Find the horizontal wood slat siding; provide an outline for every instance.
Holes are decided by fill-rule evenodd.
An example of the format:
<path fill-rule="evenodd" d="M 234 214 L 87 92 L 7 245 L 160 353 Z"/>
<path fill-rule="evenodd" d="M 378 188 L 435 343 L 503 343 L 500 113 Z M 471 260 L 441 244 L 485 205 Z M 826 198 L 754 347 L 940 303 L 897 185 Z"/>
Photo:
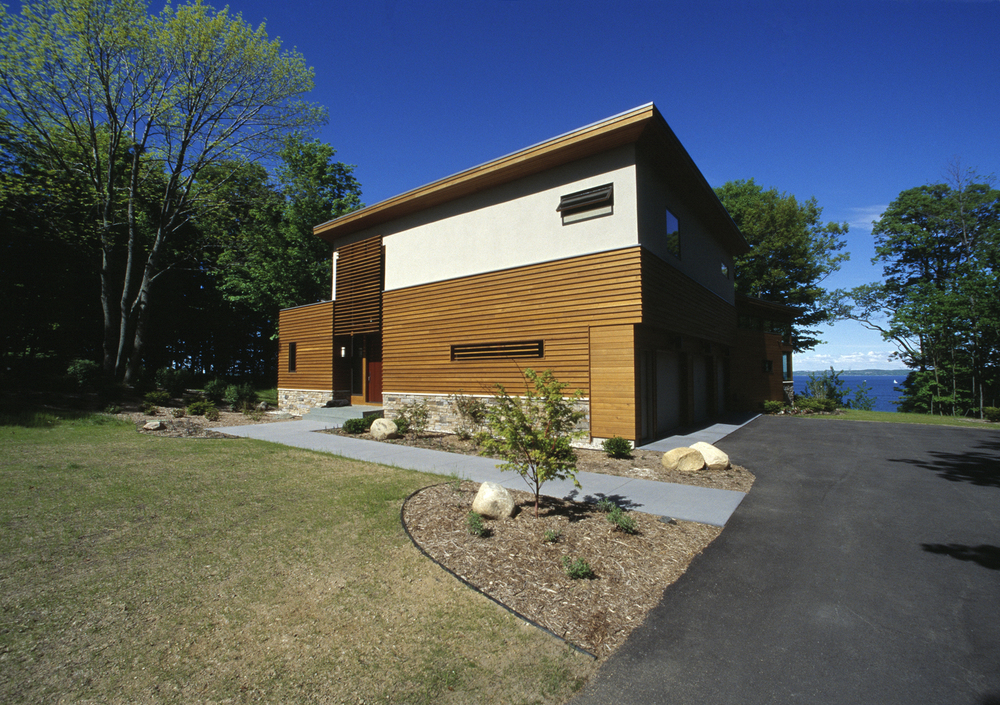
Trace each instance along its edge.
<path fill-rule="evenodd" d="M 278 387 L 285 389 L 318 390 L 333 390 L 333 338 L 334 302 L 330 301 L 284 310 L 279 313 L 279 332 Z M 296 373 L 288 372 L 288 345 L 291 341 L 296 343 Z"/>
<path fill-rule="evenodd" d="M 590 435 L 600 438 L 609 438 L 616 435 L 631 440 L 637 440 L 637 403 L 635 344 L 635 327 L 631 325 L 597 326 L 590 329 L 591 382 L 590 425 Z"/>
<path fill-rule="evenodd" d="M 439 393 L 488 393 L 496 383 L 504 384 L 512 393 L 524 388 L 520 369 L 551 369 L 559 380 L 568 383 L 568 391 L 579 389 L 590 395 L 589 326 L 638 322 L 641 308 L 639 248 L 633 248 L 385 292 L 383 346 L 384 372 L 383 387 L 386 392 Z M 451 346 L 536 340 L 544 340 L 544 357 L 532 359 L 451 360 Z"/>
<path fill-rule="evenodd" d="M 736 322 L 735 307 L 712 293 L 653 254 L 644 250 L 642 256 L 643 298 L 643 323 L 666 329 L 687 336 L 728 345 L 735 344 Z"/>
<path fill-rule="evenodd" d="M 336 285 L 336 299 L 338 303 L 335 314 L 335 324 L 338 335 L 378 333 L 381 329 L 383 274 L 383 248 L 380 236 L 341 246 L 338 250 Z"/>

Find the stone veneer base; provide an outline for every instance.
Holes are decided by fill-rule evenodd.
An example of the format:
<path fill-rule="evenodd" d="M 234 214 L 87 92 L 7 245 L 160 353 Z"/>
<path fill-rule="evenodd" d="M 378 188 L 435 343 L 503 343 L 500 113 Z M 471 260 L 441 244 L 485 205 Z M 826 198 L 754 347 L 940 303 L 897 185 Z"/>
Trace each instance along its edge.
<path fill-rule="evenodd" d="M 292 414 L 301 416 L 314 408 L 325 406 L 328 402 L 334 399 L 350 399 L 349 392 L 342 390 L 303 390 L 278 388 L 278 409 Z"/>

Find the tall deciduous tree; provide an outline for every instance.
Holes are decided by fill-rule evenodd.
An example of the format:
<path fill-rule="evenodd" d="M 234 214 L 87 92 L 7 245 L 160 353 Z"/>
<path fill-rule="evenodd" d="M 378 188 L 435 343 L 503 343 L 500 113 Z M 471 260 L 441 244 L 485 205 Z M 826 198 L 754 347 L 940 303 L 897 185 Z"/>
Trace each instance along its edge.
<path fill-rule="evenodd" d="M 883 264 L 883 281 L 834 293 L 840 304 L 839 317 L 859 321 L 897 346 L 897 356 L 913 370 L 907 379 L 902 409 L 934 413 L 963 414 L 987 406 L 995 406 L 1000 388 L 1000 190 L 954 163 L 949 172 L 949 182 L 927 185 L 902 191 L 872 228 L 877 252 L 873 262 Z"/>
<path fill-rule="evenodd" d="M 206 169 L 228 165 L 235 169 L 248 161 L 272 157 L 287 134 L 319 124 L 324 112 L 301 99 L 313 86 L 312 73 L 299 53 L 282 51 L 278 40 L 269 40 L 262 25 L 256 29 L 224 10 L 217 12 L 197 1 L 174 8 L 168 4 L 158 16 L 150 16 L 144 0 L 28 0 L 17 17 L 0 5 L 0 128 L 34 146 L 49 167 L 86 178 L 94 200 L 101 246 L 101 298 L 104 321 L 104 368 L 108 374 L 129 381 L 137 375 L 142 358 L 155 283 L 164 271 L 171 240 L 213 194 L 212 188 L 226 179 L 198 179 Z M 142 193 L 149 184 L 158 191 L 153 204 L 143 204 Z"/>
<path fill-rule="evenodd" d="M 814 197 L 800 204 L 793 195 L 778 192 L 775 188 L 765 189 L 752 179 L 728 182 L 714 190 L 753 249 L 750 253 L 735 258 L 736 293 L 787 305 L 798 312 L 792 338 L 796 351 L 809 350 L 819 343 L 815 326 L 830 319 L 830 312 L 824 303 L 825 289 L 819 285 L 850 256 L 841 252 L 846 244 L 842 237 L 849 231 L 846 223 L 821 223 L 822 210 Z"/>

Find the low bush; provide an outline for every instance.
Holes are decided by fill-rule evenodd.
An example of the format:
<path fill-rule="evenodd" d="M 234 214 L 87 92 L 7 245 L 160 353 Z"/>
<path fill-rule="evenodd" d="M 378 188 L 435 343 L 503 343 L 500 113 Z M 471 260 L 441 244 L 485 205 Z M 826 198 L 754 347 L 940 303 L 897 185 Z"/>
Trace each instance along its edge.
<path fill-rule="evenodd" d="M 196 401 L 189 404 L 187 408 L 187 413 L 193 415 L 208 416 L 208 411 L 217 409 L 211 401 Z"/>
<path fill-rule="evenodd" d="M 559 530 L 555 530 L 549 529 L 544 532 L 543 540 L 548 543 L 557 543 L 562 536 L 562 532 Z"/>
<path fill-rule="evenodd" d="M 182 407 L 173 409 L 171 413 L 174 418 L 183 418 L 186 414 L 185 408 Z"/>
<path fill-rule="evenodd" d="M 223 403 L 228 385 L 224 379 L 216 378 L 205 383 L 203 391 L 205 397 L 215 405 Z"/>
<path fill-rule="evenodd" d="M 369 430 L 370 426 L 365 424 L 365 419 L 361 418 L 352 418 L 345 420 L 342 426 L 342 430 L 346 433 L 353 434 L 362 434 Z"/>
<path fill-rule="evenodd" d="M 254 386 L 248 382 L 234 384 L 229 384 L 226 388 L 224 395 L 224 400 L 233 410 L 240 411 L 255 403 L 257 399 L 257 395 Z"/>
<path fill-rule="evenodd" d="M 401 405 L 395 414 L 394 421 L 400 434 L 412 433 L 416 435 L 420 435 L 426 430 L 429 419 L 429 409 L 425 401 L 416 401 L 414 402 L 407 402 Z"/>
<path fill-rule="evenodd" d="M 602 448 L 610 457 L 624 459 L 631 458 L 632 445 L 630 441 L 618 436 L 614 436 L 603 441 Z"/>
<path fill-rule="evenodd" d="M 169 393 L 165 391 L 150 391 L 145 394 L 143 398 L 146 403 L 158 406 L 165 406 L 169 404 L 171 397 Z"/>
<path fill-rule="evenodd" d="M 182 397 L 192 379 L 192 374 L 189 369 L 183 368 L 164 367 L 157 370 L 154 376 L 154 380 L 157 386 L 167 391 L 171 397 Z"/>
<path fill-rule="evenodd" d="M 1000 422 L 1000 408 L 996 407 L 983 407 L 983 416 L 987 421 L 994 422 Z"/>
<path fill-rule="evenodd" d="M 471 511 L 467 516 L 467 527 L 470 534 L 474 536 L 482 538 L 489 535 L 489 531 L 483 523 L 482 517 L 478 512 Z"/>
<path fill-rule="evenodd" d="M 487 403 L 484 399 L 460 394 L 453 395 L 452 400 L 460 420 L 456 430 L 456 435 L 463 440 L 473 438 L 482 431 L 486 421 L 489 408 Z"/>
<path fill-rule="evenodd" d="M 802 411 L 823 412 L 834 412 L 838 408 L 836 400 L 832 399 L 822 399 L 814 397 L 797 397 L 795 404 L 796 408 Z"/>
<path fill-rule="evenodd" d="M 618 506 L 615 506 L 606 516 L 607 521 L 613 524 L 616 529 L 624 533 L 632 535 L 638 533 L 638 528 L 634 519 Z"/>
<path fill-rule="evenodd" d="M 596 502 L 596 506 L 599 511 L 606 512 L 610 512 L 618 508 L 617 504 L 612 500 L 608 498 L 602 498 Z"/>
<path fill-rule="evenodd" d="M 85 390 L 98 388 L 101 382 L 102 372 L 100 365 L 92 360 L 82 359 L 76 359 L 71 362 L 67 369 L 67 375 L 73 383 L 77 390 Z"/>
<path fill-rule="evenodd" d="M 781 401 L 768 400 L 763 402 L 764 412 L 768 414 L 777 414 L 782 412 L 786 408 L 786 404 Z"/>
<path fill-rule="evenodd" d="M 579 558 L 571 559 L 567 556 L 563 556 L 562 559 L 564 570 L 571 579 L 589 579 L 594 577 L 593 571 L 586 560 Z"/>
<path fill-rule="evenodd" d="M 153 416 L 158 413 L 158 405 L 150 402 L 143 402 L 142 407 L 143 413 L 146 415 Z"/>

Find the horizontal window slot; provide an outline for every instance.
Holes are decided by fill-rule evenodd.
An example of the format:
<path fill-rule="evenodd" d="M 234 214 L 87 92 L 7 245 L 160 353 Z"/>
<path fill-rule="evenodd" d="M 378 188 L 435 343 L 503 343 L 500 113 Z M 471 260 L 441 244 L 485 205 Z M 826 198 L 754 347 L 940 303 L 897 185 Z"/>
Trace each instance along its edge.
<path fill-rule="evenodd" d="M 543 356 L 543 341 L 539 341 L 468 344 L 451 346 L 451 360 L 458 360 L 504 358 L 516 357 L 521 358 L 539 358 Z"/>

